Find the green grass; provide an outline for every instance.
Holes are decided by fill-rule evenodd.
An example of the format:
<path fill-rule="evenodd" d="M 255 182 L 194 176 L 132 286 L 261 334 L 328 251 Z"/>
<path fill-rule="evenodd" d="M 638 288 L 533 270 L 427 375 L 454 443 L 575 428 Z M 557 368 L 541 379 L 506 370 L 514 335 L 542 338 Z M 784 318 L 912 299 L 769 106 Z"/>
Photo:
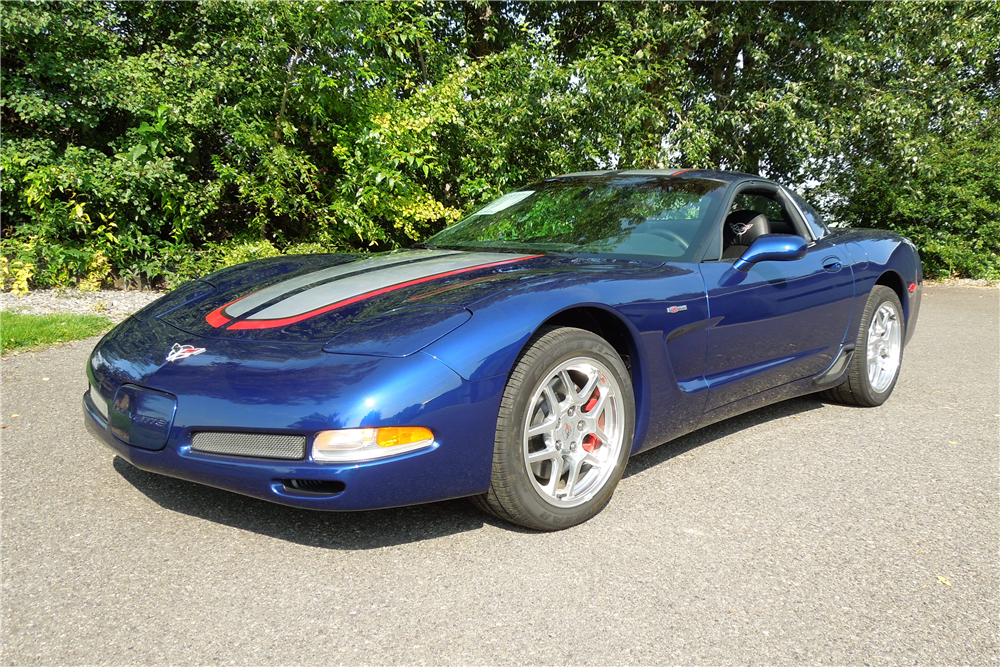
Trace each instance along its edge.
<path fill-rule="evenodd" d="M 80 339 L 103 333 L 112 327 L 112 323 L 108 318 L 94 315 L 59 314 L 41 315 L 33 315 L 7 311 L 0 314 L 0 352 L 5 353 L 17 349 L 33 347 Z"/>

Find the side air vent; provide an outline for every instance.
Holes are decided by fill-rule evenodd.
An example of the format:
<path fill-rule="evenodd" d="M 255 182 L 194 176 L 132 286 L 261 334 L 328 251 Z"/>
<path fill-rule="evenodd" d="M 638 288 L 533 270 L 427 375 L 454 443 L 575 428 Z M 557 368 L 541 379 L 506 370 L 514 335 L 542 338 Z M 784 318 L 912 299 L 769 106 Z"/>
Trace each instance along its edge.
<path fill-rule="evenodd" d="M 305 457 L 306 440 L 305 436 L 252 433 L 220 432 L 198 432 L 193 435 L 191 449 L 198 452 L 221 455 L 273 459 L 297 460 Z"/>

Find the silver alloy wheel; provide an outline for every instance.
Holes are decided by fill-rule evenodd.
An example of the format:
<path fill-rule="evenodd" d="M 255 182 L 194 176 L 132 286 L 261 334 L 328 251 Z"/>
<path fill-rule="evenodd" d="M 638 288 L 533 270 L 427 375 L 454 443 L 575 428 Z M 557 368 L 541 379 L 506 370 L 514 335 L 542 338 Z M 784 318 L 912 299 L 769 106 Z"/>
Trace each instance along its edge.
<path fill-rule="evenodd" d="M 624 420 L 621 389 L 610 370 L 597 360 L 589 357 L 578 357 L 564 361 L 546 373 L 532 395 L 524 424 L 523 452 L 529 478 L 534 488 L 546 502 L 556 507 L 567 508 L 579 506 L 594 497 L 604 486 L 615 470 L 623 444 Z"/>
<path fill-rule="evenodd" d="M 900 364 L 901 354 L 901 328 L 898 311 L 891 301 L 885 301 L 880 306 L 872 318 L 868 331 L 867 344 L 867 362 L 868 380 L 873 390 L 878 393 L 886 391 L 892 383 Z"/>

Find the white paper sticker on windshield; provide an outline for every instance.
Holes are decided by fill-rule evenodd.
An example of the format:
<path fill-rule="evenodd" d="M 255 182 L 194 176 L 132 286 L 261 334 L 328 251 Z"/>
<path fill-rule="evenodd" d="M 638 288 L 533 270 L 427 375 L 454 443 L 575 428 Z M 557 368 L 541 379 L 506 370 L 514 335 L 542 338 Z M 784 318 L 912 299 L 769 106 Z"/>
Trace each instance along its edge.
<path fill-rule="evenodd" d="M 536 191 L 517 191 L 503 196 L 473 214 L 474 215 L 491 215 L 499 212 L 521 201 L 534 194 Z"/>

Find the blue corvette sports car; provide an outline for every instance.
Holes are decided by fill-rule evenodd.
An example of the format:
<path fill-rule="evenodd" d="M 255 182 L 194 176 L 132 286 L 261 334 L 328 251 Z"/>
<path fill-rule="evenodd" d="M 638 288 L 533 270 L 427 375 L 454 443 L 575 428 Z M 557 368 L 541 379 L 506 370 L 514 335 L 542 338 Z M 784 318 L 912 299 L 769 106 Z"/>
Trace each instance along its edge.
<path fill-rule="evenodd" d="M 812 392 L 855 405 L 878 406 L 889 397 L 897 380 L 904 346 L 914 332 L 923 281 L 918 251 L 907 239 L 882 231 L 828 228 L 808 202 L 773 182 L 748 174 L 691 170 L 595 172 L 553 177 L 506 195 L 415 248 L 373 255 L 285 256 L 229 267 L 182 286 L 123 322 L 100 341 L 90 357 L 83 415 L 90 431 L 130 463 L 144 469 L 296 507 L 326 510 L 366 510 L 469 496 L 487 512 L 533 529 L 554 530 L 583 522 L 607 505 L 630 456 L 713 422 L 771 403 Z"/>

